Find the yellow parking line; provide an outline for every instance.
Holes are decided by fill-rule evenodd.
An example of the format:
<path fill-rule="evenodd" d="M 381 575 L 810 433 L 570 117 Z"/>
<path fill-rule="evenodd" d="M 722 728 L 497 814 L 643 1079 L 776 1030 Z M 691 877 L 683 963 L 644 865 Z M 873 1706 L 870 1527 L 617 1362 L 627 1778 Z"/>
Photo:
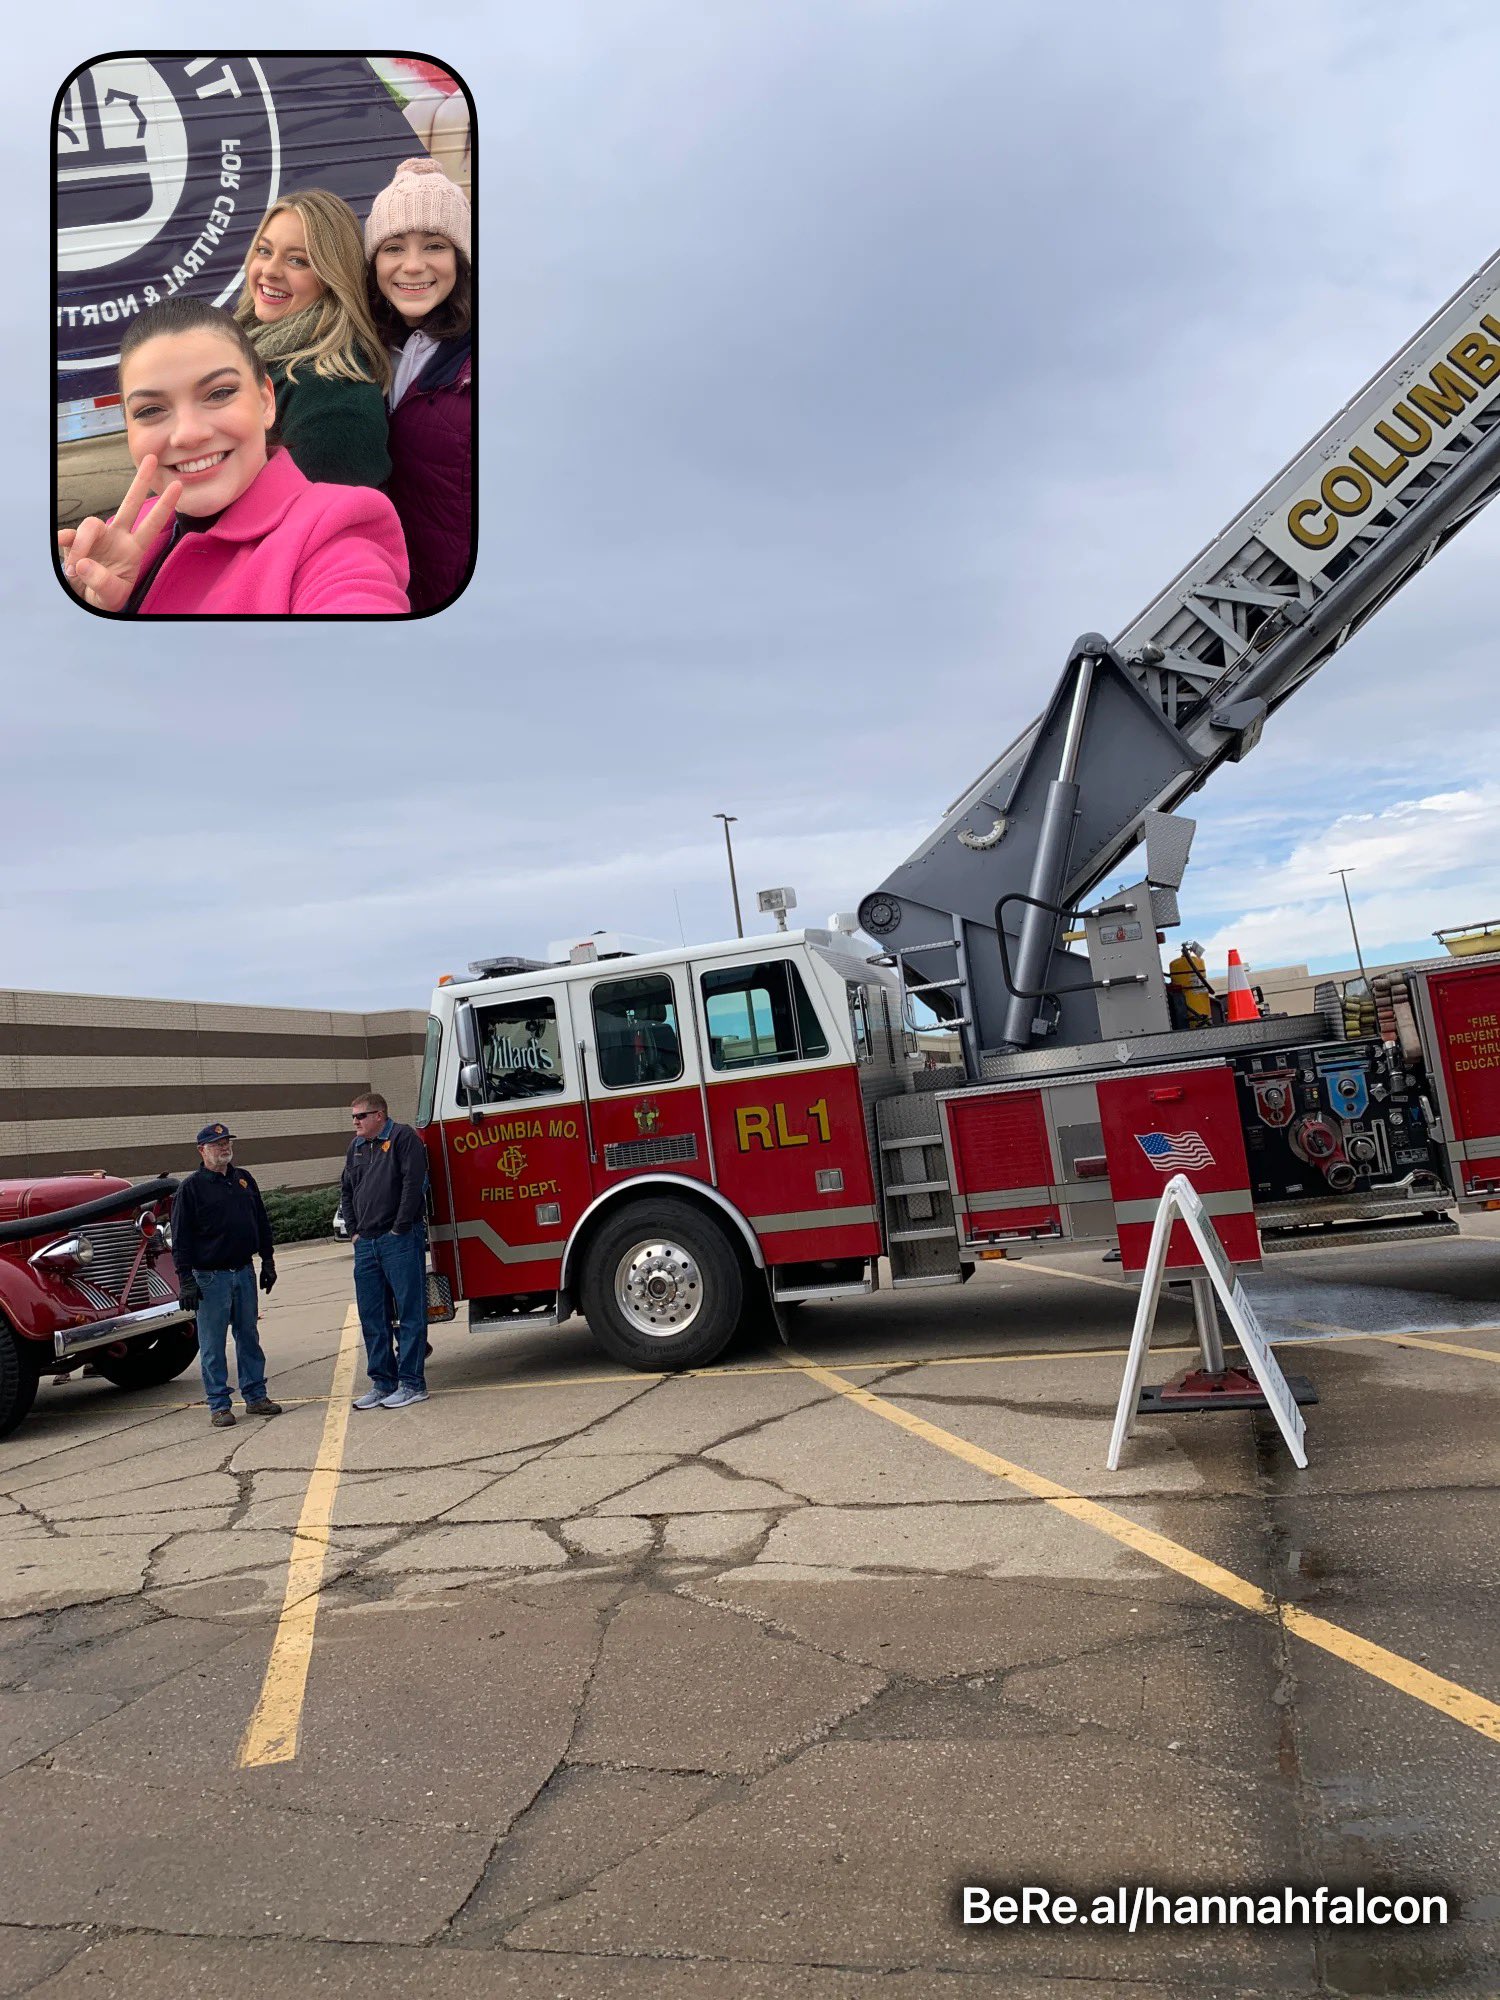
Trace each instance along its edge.
<path fill-rule="evenodd" d="M 1424 1348 L 1468 1358 L 1476 1358 L 1500 1365 L 1500 1352 L 1478 1349 L 1441 1340 L 1430 1335 L 1402 1331 L 1394 1333 L 1362 1332 L 1342 1325 L 1293 1319 L 1288 1324 L 1324 1334 L 1340 1340 L 1363 1339 L 1397 1345 Z M 1499 1331 L 1496 1327 L 1442 1329 L 1444 1330 L 1480 1333 Z M 1270 1337 L 1274 1346 L 1276 1337 L 1273 1333 Z"/>
<path fill-rule="evenodd" d="M 1007 1354 L 990 1352 L 973 1355 L 894 1357 L 885 1361 L 837 1361 L 834 1365 L 841 1369 L 873 1370 L 896 1367 L 934 1367 L 1103 1358 L 1120 1362 L 1129 1351 L 1124 1344 L 1106 1348 L 1070 1348 L 1047 1350 L 1028 1350 Z M 1160 1345 L 1153 1343 L 1152 1354 L 1171 1354 L 1197 1352 L 1196 1345 Z M 789 1364 L 795 1373 L 802 1364 Z"/>
<path fill-rule="evenodd" d="M 1072 1281 L 1089 1283 L 1112 1289 L 1124 1290 L 1139 1295 L 1139 1285 L 1123 1279 L 1108 1278 L 1095 1273 L 1087 1273 L 1051 1266 L 1036 1259 L 1027 1260 L 1030 1269 L 1044 1275 Z M 1162 1304 L 1190 1305 L 1190 1301 L 1163 1294 Z"/>
<path fill-rule="evenodd" d="M 338 1489 L 356 1360 L 360 1345 L 358 1309 L 351 1305 L 346 1312 L 318 1453 L 294 1535 L 282 1607 L 258 1701 L 241 1744 L 238 1762 L 243 1767 L 266 1766 L 295 1758 L 335 1497 Z"/>
<path fill-rule="evenodd" d="M 1424 1335 L 1394 1334 L 1373 1336 L 1396 1345 L 1423 1348 L 1468 1358 L 1474 1358 L 1500 1365 L 1500 1352 L 1479 1349 L 1434 1339 Z M 1473 1331 L 1490 1331 L 1493 1329 L 1473 1329 Z"/>
<path fill-rule="evenodd" d="M 789 1358 L 828 1388 L 870 1412 L 968 1464 L 1011 1485 L 1253 1614 L 1280 1621 L 1297 1636 L 1500 1744 L 1500 1705 L 1298 1607 L 1279 1604 L 1258 1586 L 1189 1549 L 1084 1496 L 947 1431 L 797 1354 Z"/>

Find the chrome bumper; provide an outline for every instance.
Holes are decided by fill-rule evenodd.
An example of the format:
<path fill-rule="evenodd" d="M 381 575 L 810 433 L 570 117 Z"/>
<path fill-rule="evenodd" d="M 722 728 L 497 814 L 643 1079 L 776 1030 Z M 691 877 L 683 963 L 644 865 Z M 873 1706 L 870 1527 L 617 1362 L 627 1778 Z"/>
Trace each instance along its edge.
<path fill-rule="evenodd" d="M 67 1360 L 83 1352 L 149 1333 L 159 1332 L 178 1324 L 192 1324 L 194 1315 L 183 1310 L 179 1302 L 174 1301 L 57 1331 L 53 1336 L 55 1357 L 60 1360 Z"/>

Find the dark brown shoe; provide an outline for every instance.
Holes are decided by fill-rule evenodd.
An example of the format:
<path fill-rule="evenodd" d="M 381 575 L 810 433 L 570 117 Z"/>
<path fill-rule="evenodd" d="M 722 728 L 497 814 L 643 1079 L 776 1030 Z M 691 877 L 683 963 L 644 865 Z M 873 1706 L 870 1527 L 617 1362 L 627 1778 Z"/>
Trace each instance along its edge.
<path fill-rule="evenodd" d="M 223 1428 L 235 1426 L 236 1420 L 233 1410 L 216 1410 L 211 1413 L 211 1426 L 217 1428 Z"/>
<path fill-rule="evenodd" d="M 263 1398 L 254 1402 L 245 1403 L 246 1415 L 272 1417 L 283 1413 L 281 1405 L 268 1398 Z"/>

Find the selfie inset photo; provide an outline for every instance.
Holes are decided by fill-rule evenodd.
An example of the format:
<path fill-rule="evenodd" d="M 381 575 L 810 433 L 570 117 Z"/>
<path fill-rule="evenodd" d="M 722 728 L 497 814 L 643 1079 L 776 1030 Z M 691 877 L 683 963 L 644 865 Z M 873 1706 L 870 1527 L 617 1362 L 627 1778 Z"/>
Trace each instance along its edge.
<path fill-rule="evenodd" d="M 458 75 L 425 55 L 142 55 L 110 55 L 78 68 L 55 101 L 55 529 L 59 579 L 83 607 L 111 616 L 414 616 L 444 609 L 468 586 L 476 550 L 474 107 Z"/>

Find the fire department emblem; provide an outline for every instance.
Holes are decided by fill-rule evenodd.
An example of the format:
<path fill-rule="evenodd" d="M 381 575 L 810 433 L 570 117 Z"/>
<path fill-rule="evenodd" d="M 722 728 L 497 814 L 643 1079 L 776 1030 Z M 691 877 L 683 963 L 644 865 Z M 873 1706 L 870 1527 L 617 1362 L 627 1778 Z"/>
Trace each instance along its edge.
<path fill-rule="evenodd" d="M 633 1110 L 638 1133 L 644 1136 L 652 1135 L 658 1130 L 661 1120 L 661 1115 L 659 1107 L 654 1100 L 648 1098 L 641 1101 Z"/>
<path fill-rule="evenodd" d="M 526 1169 L 527 1162 L 524 1150 L 517 1145 L 509 1145 L 497 1155 L 495 1164 L 499 1172 L 510 1180 L 517 1180 Z"/>

